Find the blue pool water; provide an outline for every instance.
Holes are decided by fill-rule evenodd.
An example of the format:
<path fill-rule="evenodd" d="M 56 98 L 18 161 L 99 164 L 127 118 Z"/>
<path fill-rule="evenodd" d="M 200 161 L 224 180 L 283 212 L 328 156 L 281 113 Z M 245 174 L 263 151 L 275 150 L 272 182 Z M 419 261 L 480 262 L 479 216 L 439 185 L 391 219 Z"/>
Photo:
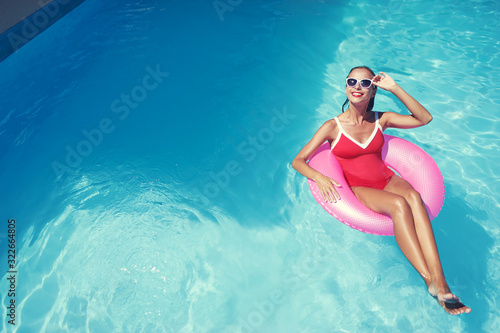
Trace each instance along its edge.
<path fill-rule="evenodd" d="M 0 64 L 0 189 L 2 276 L 2 331 L 35 332 L 500 332 L 499 289 L 500 281 L 499 244 L 499 84 L 498 1 L 355 1 L 230 1 L 88 0 Z M 324 121 L 338 114 L 344 98 L 343 83 L 348 69 L 361 63 L 390 74 L 434 115 L 433 123 L 420 129 L 387 131 L 414 142 L 431 154 L 443 172 L 447 194 L 443 209 L 433 223 L 445 273 L 451 287 L 473 311 L 468 316 L 449 317 L 425 291 L 423 283 L 397 247 L 394 238 L 363 234 L 336 221 L 316 204 L 304 179 L 291 168 L 292 159 Z M 16 326 L 9 325 L 6 308 L 10 301 L 7 261 L 7 219 L 15 219 L 17 242 Z M 401 103 L 387 93 L 378 92 L 375 109 L 405 112 Z"/>

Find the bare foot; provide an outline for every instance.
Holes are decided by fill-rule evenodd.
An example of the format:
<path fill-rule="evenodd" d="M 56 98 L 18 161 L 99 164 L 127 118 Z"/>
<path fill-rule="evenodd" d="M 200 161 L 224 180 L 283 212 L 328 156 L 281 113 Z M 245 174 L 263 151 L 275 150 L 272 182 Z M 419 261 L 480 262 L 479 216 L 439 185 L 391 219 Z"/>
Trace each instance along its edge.
<path fill-rule="evenodd" d="M 458 297 L 451 293 L 448 287 L 440 289 L 441 291 L 431 283 L 428 287 L 428 290 L 431 296 L 437 300 L 439 304 L 443 307 L 446 312 L 451 315 L 458 315 L 464 313 L 470 313 L 471 309 L 463 304 Z"/>

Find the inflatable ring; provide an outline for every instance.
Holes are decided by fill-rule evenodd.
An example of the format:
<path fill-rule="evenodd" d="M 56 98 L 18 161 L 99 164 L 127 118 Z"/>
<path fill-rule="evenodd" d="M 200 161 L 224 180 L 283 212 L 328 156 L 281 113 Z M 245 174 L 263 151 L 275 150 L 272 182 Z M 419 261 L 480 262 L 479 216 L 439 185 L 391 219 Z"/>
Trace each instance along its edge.
<path fill-rule="evenodd" d="M 327 142 L 320 146 L 310 159 L 308 163 L 312 168 L 337 181 L 342 187 L 336 189 L 342 198 L 335 203 L 325 202 L 315 182 L 308 178 L 309 187 L 316 201 L 330 214 L 343 223 L 362 232 L 380 235 L 394 235 L 392 220 L 387 216 L 379 214 L 367 208 L 357 199 L 345 180 L 342 169 L 330 150 L 330 144 Z M 382 152 L 382 158 L 386 164 L 412 185 L 420 194 L 426 206 L 431 220 L 437 216 L 442 207 L 444 200 L 444 183 L 442 175 L 436 163 L 424 150 L 412 143 L 400 138 L 384 134 L 385 143 Z"/>

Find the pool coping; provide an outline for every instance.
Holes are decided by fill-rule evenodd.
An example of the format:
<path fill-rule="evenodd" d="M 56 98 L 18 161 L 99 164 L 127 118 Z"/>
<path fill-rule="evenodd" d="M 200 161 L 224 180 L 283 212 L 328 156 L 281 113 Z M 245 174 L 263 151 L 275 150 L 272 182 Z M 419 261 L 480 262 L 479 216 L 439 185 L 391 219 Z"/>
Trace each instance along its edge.
<path fill-rule="evenodd" d="M 44 31 L 61 18 L 84 2 L 86 0 L 54 0 L 50 1 L 46 0 L 37 0 L 37 3 L 43 7 L 29 14 L 18 22 L 0 34 L 0 62 L 4 60 L 27 43 Z"/>

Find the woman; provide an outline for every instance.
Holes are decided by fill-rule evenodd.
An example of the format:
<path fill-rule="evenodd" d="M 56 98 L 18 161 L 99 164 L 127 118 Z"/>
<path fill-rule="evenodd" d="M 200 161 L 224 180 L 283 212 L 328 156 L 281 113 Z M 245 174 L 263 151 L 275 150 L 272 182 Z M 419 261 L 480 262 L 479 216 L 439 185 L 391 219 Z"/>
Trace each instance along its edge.
<path fill-rule="evenodd" d="M 390 217 L 393 221 L 395 238 L 402 252 L 425 281 L 428 291 L 449 314 L 455 315 L 471 312 L 470 308 L 461 303 L 459 298 L 452 294 L 444 276 L 428 213 L 419 193 L 406 181 L 397 175 L 384 164 L 381 158 L 381 149 L 384 143 L 382 131 L 389 127 L 398 128 L 414 128 L 428 124 L 432 119 L 431 115 L 423 106 L 407 93 L 388 75 L 382 72 L 377 76 L 369 67 L 362 66 L 351 69 L 346 82 L 345 92 L 348 98 L 342 108 L 343 113 L 331 120 L 326 121 L 295 158 L 292 165 L 297 171 L 306 177 L 315 181 L 325 201 L 336 202 L 340 197 L 335 188 L 341 186 L 334 180 L 312 169 L 306 162 L 320 145 L 328 140 L 334 154 L 342 168 L 347 182 L 355 195 L 364 205 L 376 212 Z M 372 111 L 377 87 L 391 92 L 404 103 L 412 115 L 402 115 L 391 112 L 378 113 Z M 349 107 L 344 113 L 344 107 L 347 103 Z"/>

